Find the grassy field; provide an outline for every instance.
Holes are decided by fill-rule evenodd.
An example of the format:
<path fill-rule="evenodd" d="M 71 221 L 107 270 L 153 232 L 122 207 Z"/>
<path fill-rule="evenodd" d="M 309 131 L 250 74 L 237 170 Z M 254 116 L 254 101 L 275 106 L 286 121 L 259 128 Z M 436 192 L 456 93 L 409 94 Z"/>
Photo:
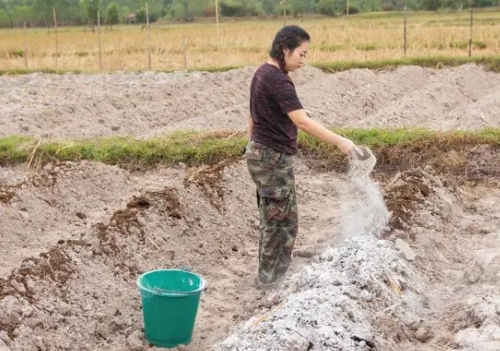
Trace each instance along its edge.
<path fill-rule="evenodd" d="M 235 67 L 258 64 L 267 58 L 267 53 L 274 34 L 283 24 L 282 20 L 226 21 L 220 25 L 220 32 L 218 37 L 215 24 L 153 24 L 150 33 L 150 42 L 153 70 L 175 70 L 184 69 L 184 37 L 186 40 L 186 60 L 188 69 Z M 351 61 L 382 60 L 403 58 L 403 18 L 401 12 L 362 14 L 348 17 L 289 19 L 288 23 L 294 23 L 303 26 L 312 35 L 312 45 L 308 59 L 309 63 L 316 64 L 335 61 Z M 85 27 L 60 27 L 58 37 L 58 53 L 56 54 L 56 39 L 54 33 L 42 28 L 28 29 L 25 37 L 22 29 L 0 29 L 0 70 L 25 69 L 25 55 L 29 69 L 57 69 L 64 70 L 99 71 L 98 48 L 98 36 Z M 408 57 L 444 56 L 449 57 L 466 57 L 469 34 L 469 13 L 460 12 L 408 13 Z M 101 28 L 102 58 L 104 71 L 126 70 L 135 71 L 148 70 L 148 43 L 146 33 L 140 26 L 117 26 L 111 32 Z M 500 54 L 500 9 L 490 10 L 475 13 L 473 56 L 491 56 Z"/>

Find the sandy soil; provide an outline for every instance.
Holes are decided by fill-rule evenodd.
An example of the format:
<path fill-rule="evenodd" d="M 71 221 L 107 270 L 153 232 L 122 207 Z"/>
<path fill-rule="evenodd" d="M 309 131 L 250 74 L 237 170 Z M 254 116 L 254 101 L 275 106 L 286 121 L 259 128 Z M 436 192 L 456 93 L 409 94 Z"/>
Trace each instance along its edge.
<path fill-rule="evenodd" d="M 204 276 L 211 284 L 204 296 L 193 343 L 186 349 L 195 350 L 205 349 L 228 331 L 229 327 L 249 316 L 253 310 L 266 305 L 263 293 L 254 287 L 253 279 L 256 270 L 257 216 L 252 184 L 243 161 L 224 169 L 220 176 L 220 184 L 215 189 L 209 185 L 212 173 L 199 173 L 193 179 L 192 170 L 176 169 L 159 169 L 142 174 L 133 174 L 115 167 L 90 162 L 68 163 L 46 169 L 35 177 L 27 175 L 23 169 L 3 169 L 10 179 L 17 178 L 19 182 L 3 187 L 13 193 L 10 201 L 0 204 L 2 228 L 6 229 L 2 249 L 2 279 L 0 283 L 2 326 L 6 328 L 4 335 L 12 350 L 29 349 L 27 345 L 39 343 L 48 349 L 70 349 L 76 344 L 82 349 L 122 350 L 134 342 L 142 345 L 140 300 L 135 287 L 135 279 L 140 272 L 162 267 L 169 268 L 187 266 Z M 325 185 L 319 185 L 316 174 L 304 165 L 298 165 L 301 221 L 305 228 L 298 240 L 295 265 L 297 270 L 325 246 L 325 242 L 335 236 L 334 228 L 340 225 L 341 215 L 335 210 L 339 200 L 334 194 L 340 190 L 327 182 L 338 183 L 335 176 L 326 175 Z M 33 340 L 33 330 L 44 342 Z M 39 186 L 40 179 L 52 179 L 45 183 Z"/>
<path fill-rule="evenodd" d="M 180 129 L 244 129 L 248 112 L 249 83 L 255 68 L 245 68 L 222 73 L 156 74 L 62 75 L 58 76 L 39 74 L 0 77 L 0 136 L 19 134 L 43 137 L 87 137 L 97 135 L 132 135 L 137 137 L 158 136 Z M 351 127 L 423 127 L 438 129 L 498 127 L 500 123 L 497 117 L 500 113 L 500 75 L 485 71 L 476 65 L 466 65 L 456 68 L 437 70 L 411 66 L 388 71 L 354 70 L 331 75 L 308 66 L 293 77 L 301 100 L 311 116 L 327 125 Z"/>
<path fill-rule="evenodd" d="M 498 315 L 500 296 L 498 282 L 500 234 L 498 230 L 500 187 L 497 179 L 457 186 L 428 169 L 405 170 L 388 178 L 377 177 L 383 170 L 375 169 L 378 184 L 366 178 L 356 180 L 346 174 L 320 173 L 300 158 L 296 167 L 301 226 L 292 269 L 281 291 L 263 292 L 255 287 L 258 220 L 253 187 L 243 162 L 190 169 L 183 165 L 138 172 L 92 162 L 50 164 L 37 173 L 23 165 L 0 170 L 0 350 L 142 350 L 150 348 L 142 333 L 142 314 L 135 279 L 142 272 L 156 268 L 189 267 L 209 280 L 209 288 L 203 296 L 192 343 L 177 350 L 267 350 L 272 343 L 276 350 L 446 350 L 499 350 L 500 331 Z M 55 76 L 39 75 L 0 78 L 0 135 L 23 134 L 58 137 L 127 134 L 145 136 L 161 134 L 182 127 L 243 128 L 247 90 L 253 67 L 221 74 Z M 434 128 L 498 127 L 500 76 L 470 65 L 439 71 L 410 67 L 379 73 L 359 69 L 330 76 L 308 67 L 296 80 L 303 102 L 315 118 L 335 126 L 386 126 L 411 125 Z M 378 231 L 386 219 L 389 227 Z"/>

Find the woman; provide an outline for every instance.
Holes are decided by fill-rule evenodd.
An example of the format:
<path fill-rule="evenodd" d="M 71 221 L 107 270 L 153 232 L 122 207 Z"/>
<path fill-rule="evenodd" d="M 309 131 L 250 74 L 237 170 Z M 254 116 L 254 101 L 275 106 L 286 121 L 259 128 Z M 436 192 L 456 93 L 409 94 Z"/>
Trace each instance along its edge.
<path fill-rule="evenodd" d="M 248 132 L 250 140 L 245 152 L 249 171 L 257 187 L 257 198 L 260 218 L 259 259 L 258 281 L 261 287 L 273 287 L 281 280 L 290 265 L 291 255 L 298 229 L 298 218 L 293 167 L 293 156 L 297 151 L 297 132 L 298 128 L 315 137 L 338 147 L 346 154 L 350 154 L 355 147 L 353 142 L 334 133 L 307 117 L 305 112 L 297 96 L 293 83 L 287 73 L 303 67 L 309 46 L 310 36 L 306 31 L 297 26 L 290 25 L 282 28 L 277 34 L 273 42 L 269 60 L 257 69 L 251 84 L 250 108 L 251 116 L 248 121 Z"/>

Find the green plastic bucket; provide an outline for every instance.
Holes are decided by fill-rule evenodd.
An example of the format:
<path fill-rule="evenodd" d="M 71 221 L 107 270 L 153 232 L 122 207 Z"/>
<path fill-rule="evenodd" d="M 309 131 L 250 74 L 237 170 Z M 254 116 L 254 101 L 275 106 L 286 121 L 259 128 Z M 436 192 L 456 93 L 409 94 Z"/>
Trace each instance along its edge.
<path fill-rule="evenodd" d="M 141 295 L 142 301 L 145 334 L 148 341 L 155 346 L 161 347 L 172 348 L 181 344 L 189 344 L 191 340 L 200 299 L 200 295 L 207 285 L 206 281 L 200 276 L 184 269 L 162 269 L 147 272 L 138 277 L 137 284 Z"/>

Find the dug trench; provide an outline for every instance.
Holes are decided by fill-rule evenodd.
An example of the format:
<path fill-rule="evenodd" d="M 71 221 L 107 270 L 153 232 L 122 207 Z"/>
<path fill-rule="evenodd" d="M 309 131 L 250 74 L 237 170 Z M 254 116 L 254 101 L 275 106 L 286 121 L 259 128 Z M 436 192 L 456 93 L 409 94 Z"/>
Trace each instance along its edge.
<path fill-rule="evenodd" d="M 461 151 L 444 147 L 431 150 L 433 157 L 422 157 L 422 149 L 390 147 L 375 149 L 379 163 L 372 174 L 390 212 L 386 229 L 373 233 L 357 233 L 351 237 L 342 234 L 346 218 L 369 205 L 364 191 L 355 191 L 344 165 L 310 155 L 296 158 L 296 173 L 301 227 L 294 252 L 293 264 L 281 291 L 262 292 L 253 283 L 257 267 L 258 218 L 253 186 L 243 159 L 195 168 L 181 165 L 136 171 L 89 161 L 48 163 L 37 173 L 28 172 L 24 164 L 0 169 L 0 217 L 2 230 L 0 294 L 0 347 L 1 351 L 36 350 L 142 350 L 152 348 L 143 337 L 141 304 L 135 281 L 140 273 L 157 268 L 176 268 L 185 266 L 207 278 L 209 286 L 201 301 L 192 343 L 178 350 L 232 349 L 237 350 L 265 350 L 271 342 L 275 350 L 498 350 L 500 289 L 495 283 L 498 279 L 500 235 L 497 226 L 500 214 L 499 158 L 496 145 L 470 145 Z M 302 308 L 321 313 L 306 319 L 301 311 L 290 312 L 294 299 L 305 294 L 312 296 Z M 317 275 L 323 264 L 329 264 L 326 277 Z M 321 287 L 327 284 L 330 294 L 322 295 Z"/>

